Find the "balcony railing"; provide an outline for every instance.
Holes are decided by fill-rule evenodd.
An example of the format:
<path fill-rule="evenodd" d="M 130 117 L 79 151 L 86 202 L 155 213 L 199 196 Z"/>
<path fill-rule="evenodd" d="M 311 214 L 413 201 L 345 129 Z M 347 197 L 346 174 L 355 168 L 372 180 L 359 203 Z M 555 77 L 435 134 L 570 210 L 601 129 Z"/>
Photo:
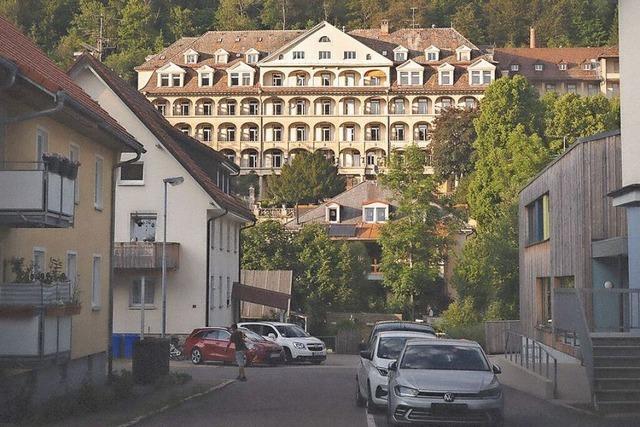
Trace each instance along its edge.
<path fill-rule="evenodd" d="M 0 225 L 25 228 L 40 228 L 44 227 L 59 228 L 69 227 L 73 224 L 75 205 L 75 180 L 47 170 L 43 162 L 0 162 Z"/>
<path fill-rule="evenodd" d="M 124 270 L 157 270 L 162 268 L 162 242 L 116 242 L 114 245 L 114 253 L 113 261 L 115 269 Z M 171 270 L 179 269 L 179 250 L 180 244 L 167 242 L 166 245 L 166 269 Z"/>

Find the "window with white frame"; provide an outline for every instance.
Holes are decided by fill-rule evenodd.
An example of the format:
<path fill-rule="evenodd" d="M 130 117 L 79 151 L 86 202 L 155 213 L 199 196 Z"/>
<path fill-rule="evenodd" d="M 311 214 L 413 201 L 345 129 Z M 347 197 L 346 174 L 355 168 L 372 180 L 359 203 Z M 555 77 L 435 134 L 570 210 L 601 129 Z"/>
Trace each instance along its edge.
<path fill-rule="evenodd" d="M 534 70 L 539 72 L 544 70 L 544 65 L 539 63 L 534 65 Z"/>
<path fill-rule="evenodd" d="M 44 129 L 38 128 L 36 134 L 36 162 L 39 162 L 38 168 L 43 168 L 43 156 L 48 150 L 48 133 Z"/>
<path fill-rule="evenodd" d="M 228 59 L 228 55 L 226 54 L 220 53 L 215 56 L 215 62 L 219 64 L 222 64 L 227 63 Z"/>
<path fill-rule="evenodd" d="M 428 126 L 425 124 L 419 124 L 417 128 L 417 137 L 419 141 L 427 141 L 428 137 Z"/>
<path fill-rule="evenodd" d="M 231 73 L 230 80 L 230 85 L 233 86 L 239 86 L 240 84 L 240 73 Z"/>
<path fill-rule="evenodd" d="M 171 77 L 171 85 L 175 87 L 180 87 L 184 84 L 182 84 L 183 80 L 183 75 L 181 74 L 172 74 Z"/>
<path fill-rule="evenodd" d="M 346 60 L 356 59 L 356 51 L 344 51 L 344 53 L 343 58 Z"/>
<path fill-rule="evenodd" d="M 320 133 L 321 137 L 321 141 L 330 141 L 331 139 L 331 131 L 330 127 L 326 126 L 321 128 L 321 132 Z"/>
<path fill-rule="evenodd" d="M 235 141 L 236 137 L 236 131 L 235 127 L 231 126 L 227 126 L 225 130 L 226 141 Z"/>
<path fill-rule="evenodd" d="M 74 144 L 70 144 L 69 159 L 74 162 L 79 162 L 80 156 L 80 149 L 78 145 Z M 80 198 L 80 181 L 79 183 L 80 178 L 78 173 L 75 179 L 74 186 L 74 200 L 76 204 L 79 204 Z"/>
<path fill-rule="evenodd" d="M 158 112 L 164 116 L 168 115 L 167 114 L 167 102 L 160 101 L 156 103 L 155 106 Z"/>
<path fill-rule="evenodd" d="M 330 42 L 330 38 L 327 36 L 322 36 L 321 38 L 320 36 L 319 42 L 323 43 L 327 43 Z"/>
<path fill-rule="evenodd" d="M 567 69 L 567 63 L 559 63 L 558 66 L 559 70 L 562 71 L 566 71 Z"/>
<path fill-rule="evenodd" d="M 283 113 L 283 102 L 279 101 L 273 103 L 273 115 L 282 115 Z"/>
<path fill-rule="evenodd" d="M 510 66 L 510 70 L 513 72 L 518 72 L 520 68 L 519 64 L 511 64 Z"/>
<path fill-rule="evenodd" d="M 256 168 L 258 165 L 258 156 L 255 152 L 251 152 L 248 156 L 248 162 L 247 166 L 251 168 Z"/>
<path fill-rule="evenodd" d="M 376 156 L 374 152 L 368 152 L 366 155 L 366 165 L 369 166 L 374 166 L 376 163 Z"/>
<path fill-rule="evenodd" d="M 91 303 L 92 309 L 99 309 L 101 304 L 101 269 L 102 259 L 100 255 L 93 255 L 92 272 L 92 280 Z"/>
<path fill-rule="evenodd" d="M 471 57 L 471 49 L 465 46 L 462 46 L 457 49 L 456 50 L 456 57 L 458 61 L 470 61 Z"/>
<path fill-rule="evenodd" d="M 371 100 L 369 103 L 369 113 L 375 115 L 381 114 L 380 113 L 381 109 L 380 107 L 381 105 L 380 100 Z"/>
<path fill-rule="evenodd" d="M 230 278 L 228 275 L 226 278 L 226 306 L 229 307 L 230 307 L 231 303 L 231 285 Z"/>
<path fill-rule="evenodd" d="M 343 101 L 343 114 L 346 115 L 355 115 L 355 100 L 353 99 L 347 99 Z"/>
<path fill-rule="evenodd" d="M 330 223 L 339 223 L 340 221 L 340 206 L 336 204 L 331 204 L 333 205 L 328 205 L 326 209 L 326 220 Z"/>
<path fill-rule="evenodd" d="M 277 168 L 283 167 L 282 166 L 282 155 L 279 153 L 274 153 L 272 156 L 272 167 Z"/>
<path fill-rule="evenodd" d="M 410 75 L 410 81 L 411 85 L 420 85 L 421 83 L 421 72 L 417 71 L 413 71 Z"/>
<path fill-rule="evenodd" d="M 479 85 L 490 84 L 492 81 L 492 72 L 488 70 L 471 70 L 471 85 Z"/>
<path fill-rule="evenodd" d="M 370 127 L 370 140 L 373 141 L 380 141 L 380 137 L 381 133 L 380 130 L 380 126 L 376 125 Z"/>
<path fill-rule="evenodd" d="M 186 54 L 185 55 L 185 63 L 188 64 L 196 64 L 198 61 L 198 54 L 194 52 L 190 52 Z"/>
<path fill-rule="evenodd" d="M 319 57 L 317 57 L 321 60 L 326 60 L 331 59 L 331 51 L 319 51 Z"/>
<path fill-rule="evenodd" d="M 251 86 L 252 82 L 251 81 L 251 73 L 247 72 L 243 72 L 245 73 L 242 73 L 242 86 Z"/>
<path fill-rule="evenodd" d="M 439 52 L 433 51 L 429 51 L 431 52 L 427 52 L 427 60 L 430 61 L 438 61 L 439 57 Z"/>
<path fill-rule="evenodd" d="M 405 107 L 404 100 L 400 98 L 398 98 L 394 100 L 394 113 L 397 114 L 404 114 L 405 112 Z"/>
<path fill-rule="evenodd" d="M 567 92 L 570 93 L 576 94 L 577 92 L 577 85 L 574 83 L 568 83 L 567 86 Z"/>
<path fill-rule="evenodd" d="M 345 86 L 352 87 L 350 86 L 355 86 L 355 73 L 346 73 L 345 76 Z"/>
<path fill-rule="evenodd" d="M 103 182 L 104 180 L 103 173 L 104 175 L 103 166 L 104 161 L 102 157 L 96 156 L 95 160 L 94 179 L 94 207 L 97 209 L 103 209 Z"/>
<path fill-rule="evenodd" d="M 394 59 L 397 63 L 398 62 L 406 61 L 406 57 L 407 53 L 402 51 L 399 51 L 394 53 Z"/>
<path fill-rule="evenodd" d="M 450 70 L 443 70 L 439 72 L 439 84 L 442 85 L 452 85 L 453 83 L 452 74 L 454 73 Z"/>
<path fill-rule="evenodd" d="M 38 273 L 42 273 L 46 271 L 46 252 L 44 248 L 33 248 L 33 263 L 34 271 Z"/>
<path fill-rule="evenodd" d="M 212 86 L 213 80 L 213 73 L 209 72 L 204 72 L 199 74 L 200 78 L 200 85 L 201 87 L 205 87 Z"/>
<path fill-rule="evenodd" d="M 304 100 L 297 100 L 295 106 L 296 115 L 302 115 L 306 114 L 306 104 Z"/>
<path fill-rule="evenodd" d="M 405 128 L 403 124 L 397 124 L 393 126 L 393 139 L 397 141 L 404 141 L 405 139 Z"/>
<path fill-rule="evenodd" d="M 140 185 L 144 184 L 144 162 L 138 161 L 139 162 L 123 164 L 120 168 L 120 178 L 119 183 L 122 185 Z"/>
<path fill-rule="evenodd" d="M 248 111 L 249 115 L 258 115 L 259 105 L 257 101 L 250 101 L 248 105 Z"/>
<path fill-rule="evenodd" d="M 294 60 L 299 59 L 303 59 L 305 58 L 304 51 L 294 51 L 292 52 L 293 58 Z"/>
<path fill-rule="evenodd" d="M 383 222 L 387 221 L 388 217 L 388 205 L 381 203 L 374 203 L 376 204 L 368 205 L 363 207 L 363 221 L 367 223 L 374 223 Z"/>
<path fill-rule="evenodd" d="M 209 116 L 213 114 L 213 105 L 212 101 L 204 101 L 202 104 L 202 114 L 206 116 Z"/>
<path fill-rule="evenodd" d="M 296 77 L 296 86 L 305 86 L 306 84 L 306 75 L 304 74 L 297 74 Z"/>
<path fill-rule="evenodd" d="M 213 131 L 212 127 L 208 125 L 201 127 L 202 140 L 205 142 L 210 142 L 212 141 L 212 137 Z"/>
<path fill-rule="evenodd" d="M 178 103 L 178 115 L 184 116 L 188 116 L 189 114 L 190 106 L 190 102 L 187 100 L 183 100 Z"/>
<path fill-rule="evenodd" d="M 306 139 L 306 134 L 305 127 L 303 126 L 297 126 L 295 129 L 296 141 L 305 141 Z"/>
<path fill-rule="evenodd" d="M 428 114 L 428 99 L 424 98 L 420 98 L 417 102 L 417 113 L 420 114 Z"/>
<path fill-rule="evenodd" d="M 274 73 L 272 76 L 272 85 L 275 86 L 282 86 L 283 84 L 283 75 L 279 73 Z"/>
<path fill-rule="evenodd" d="M 218 283 L 219 299 L 219 308 L 222 309 L 223 307 L 223 275 L 222 277 L 220 274 Z"/>
<path fill-rule="evenodd" d="M 130 307 L 140 307 L 142 304 L 142 279 L 134 279 L 132 283 L 130 295 Z M 145 277 L 144 296 L 144 301 L 145 307 L 149 306 L 149 307 L 153 308 L 155 301 L 155 281 L 153 278 Z"/>
<path fill-rule="evenodd" d="M 282 127 L 274 127 L 273 130 L 273 141 L 279 142 L 282 141 L 282 137 L 283 131 Z"/>
<path fill-rule="evenodd" d="M 160 74 L 159 77 L 159 86 L 162 87 L 169 87 L 170 85 L 171 78 L 169 74 Z"/>
<path fill-rule="evenodd" d="M 258 139 L 258 128 L 256 127 L 249 127 L 248 130 L 248 135 L 249 141 L 257 141 Z"/>
<path fill-rule="evenodd" d="M 400 84 L 403 85 L 408 85 L 409 83 L 409 72 L 400 72 Z"/>
<path fill-rule="evenodd" d="M 321 85 L 324 86 L 330 86 L 331 84 L 331 75 L 328 73 L 325 73 L 321 74 Z"/>
<path fill-rule="evenodd" d="M 351 125 L 349 125 L 344 127 L 344 140 L 347 141 L 351 142 L 355 140 L 355 126 Z"/>
<path fill-rule="evenodd" d="M 321 106 L 321 115 L 330 115 L 331 113 L 331 101 L 327 100 L 323 100 Z"/>
<path fill-rule="evenodd" d="M 75 290 L 78 284 L 78 274 L 77 257 L 77 253 L 72 251 L 67 251 L 66 270 L 66 275 L 70 283 L 72 290 Z"/>
<path fill-rule="evenodd" d="M 246 59 L 248 64 L 253 64 L 257 63 L 259 58 L 259 54 L 257 53 L 249 53 L 251 54 L 247 54 Z"/>

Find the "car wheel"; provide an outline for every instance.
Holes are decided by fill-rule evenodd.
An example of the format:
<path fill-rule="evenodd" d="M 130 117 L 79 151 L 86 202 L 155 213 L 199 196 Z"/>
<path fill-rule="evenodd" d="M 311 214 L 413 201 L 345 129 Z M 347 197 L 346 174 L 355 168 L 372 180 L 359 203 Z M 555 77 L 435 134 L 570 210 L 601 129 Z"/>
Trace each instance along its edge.
<path fill-rule="evenodd" d="M 191 360 L 193 364 L 198 365 L 203 363 L 204 362 L 204 358 L 202 353 L 200 349 L 196 348 L 194 348 L 191 353 Z"/>
<path fill-rule="evenodd" d="M 376 412 L 376 407 L 374 402 L 373 402 L 371 390 L 369 381 L 368 383 L 367 381 L 367 398 L 366 403 L 367 413 L 372 414 Z"/>
<path fill-rule="evenodd" d="M 356 397 L 355 402 L 356 400 L 356 406 L 360 407 L 364 407 L 366 402 L 360 391 L 358 378 L 356 376 Z"/>
<path fill-rule="evenodd" d="M 291 352 L 289 348 L 285 347 L 284 349 L 285 355 L 285 363 L 291 363 L 293 362 L 293 358 Z"/>

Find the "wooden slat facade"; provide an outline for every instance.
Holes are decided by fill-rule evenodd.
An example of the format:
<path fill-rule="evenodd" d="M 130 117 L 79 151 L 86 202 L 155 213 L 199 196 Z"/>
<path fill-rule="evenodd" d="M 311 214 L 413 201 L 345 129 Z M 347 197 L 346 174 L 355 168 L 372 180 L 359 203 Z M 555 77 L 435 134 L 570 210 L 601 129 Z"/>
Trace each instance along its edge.
<path fill-rule="evenodd" d="M 561 156 L 549 165 L 520 192 L 519 207 L 520 316 L 522 333 L 536 338 L 542 301 L 537 282 L 538 278 L 551 278 L 554 287 L 558 287 L 559 277 L 574 276 L 576 287 L 592 287 L 592 260 L 591 245 L 593 241 L 626 236 L 626 214 L 623 208 L 613 207 L 607 194 L 621 187 L 621 149 L 619 132 L 609 132 L 579 140 Z M 528 221 L 527 206 L 545 194 L 549 194 L 550 231 L 548 240 L 530 245 L 527 244 Z"/>

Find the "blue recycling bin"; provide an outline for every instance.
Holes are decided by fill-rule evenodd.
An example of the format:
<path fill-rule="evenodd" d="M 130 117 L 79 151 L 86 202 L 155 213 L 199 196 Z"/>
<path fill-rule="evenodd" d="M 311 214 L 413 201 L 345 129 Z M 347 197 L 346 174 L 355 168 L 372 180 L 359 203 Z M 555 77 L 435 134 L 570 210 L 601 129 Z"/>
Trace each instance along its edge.
<path fill-rule="evenodd" d="M 123 351 L 123 357 L 126 359 L 132 359 L 134 351 L 134 345 L 138 340 L 139 342 L 140 338 L 138 334 L 123 334 L 123 344 L 124 342 Z"/>
<path fill-rule="evenodd" d="M 112 334 L 112 355 L 114 359 L 117 359 L 122 357 L 122 348 L 123 338 L 121 334 Z"/>

